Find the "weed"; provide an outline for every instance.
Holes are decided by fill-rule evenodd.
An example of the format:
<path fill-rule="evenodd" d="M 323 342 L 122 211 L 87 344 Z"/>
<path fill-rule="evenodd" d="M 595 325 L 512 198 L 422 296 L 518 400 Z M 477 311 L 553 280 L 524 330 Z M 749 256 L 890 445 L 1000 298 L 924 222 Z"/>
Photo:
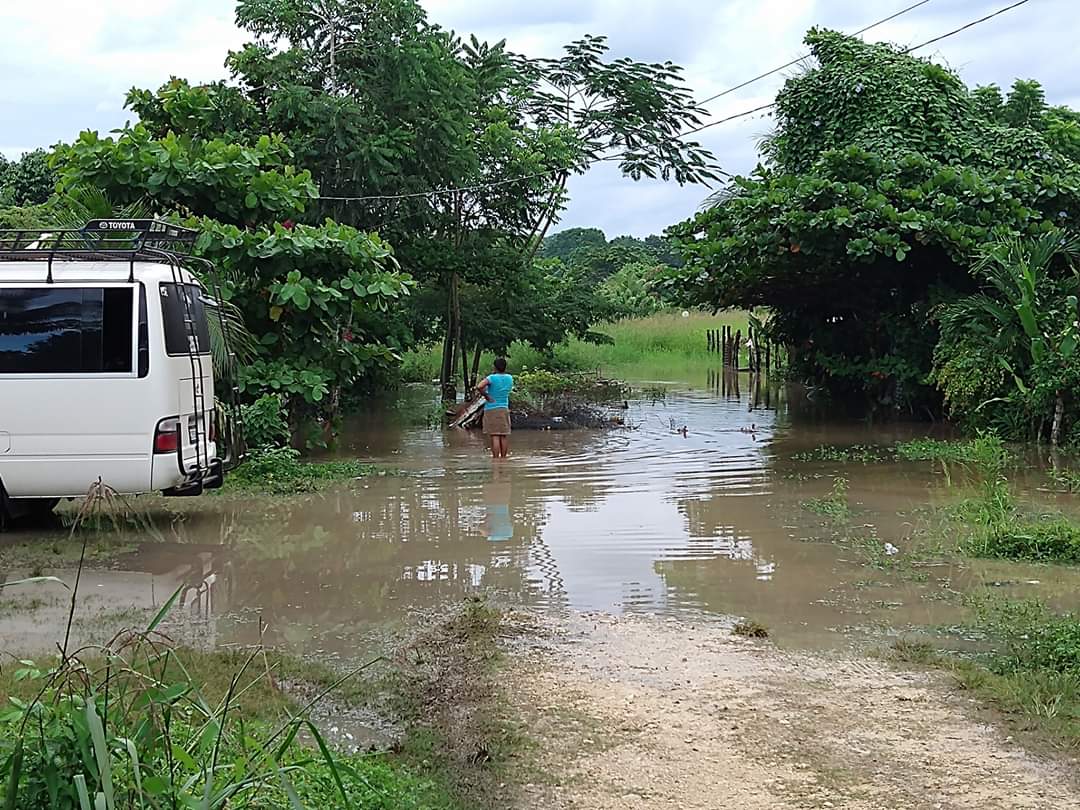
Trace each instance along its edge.
<path fill-rule="evenodd" d="M 924 641 L 910 640 L 901 638 L 894 641 L 887 653 L 888 658 L 899 663 L 919 665 L 929 665 L 938 662 L 939 658 L 938 653 L 932 645 Z"/>
<path fill-rule="evenodd" d="M 369 476 L 375 471 L 373 467 L 353 460 L 307 462 L 301 461 L 299 452 L 291 448 L 270 448 L 255 452 L 239 467 L 226 477 L 226 484 L 223 491 L 285 495 L 317 491 L 341 483 Z"/>
<path fill-rule="evenodd" d="M 1080 471 L 1067 470 L 1059 468 L 1055 468 L 1049 472 L 1049 476 L 1054 485 L 1055 491 L 1066 492 L 1072 494 L 1076 494 L 1080 493 Z"/>
<path fill-rule="evenodd" d="M 896 454 L 903 460 L 912 461 L 933 461 L 972 464 L 981 469 L 991 468 L 1002 469 L 1012 457 L 999 438 L 986 434 L 970 440 L 948 441 L 924 438 L 898 443 L 895 447 Z"/>
<path fill-rule="evenodd" d="M 801 503 L 802 507 L 810 511 L 827 518 L 833 523 L 839 525 L 848 522 L 851 516 L 851 510 L 847 499 L 848 483 L 846 478 L 838 476 L 833 479 L 832 488 L 830 494 L 822 498 L 808 500 Z"/>
<path fill-rule="evenodd" d="M 970 555 L 980 557 L 1030 561 L 1080 564 L 1080 527 L 1065 518 L 1051 518 L 1040 520 L 1029 520 L 1018 518 L 1010 521 L 997 521 L 980 531 L 975 532 L 962 543 L 962 549 Z"/>
<path fill-rule="evenodd" d="M 742 620 L 735 625 L 732 630 L 733 634 L 747 638 L 764 639 L 769 637 L 769 631 L 768 627 L 754 620 Z"/>
<path fill-rule="evenodd" d="M 847 447 L 830 446 L 826 445 L 792 455 L 793 460 L 803 462 L 814 462 L 818 461 L 844 463 L 851 462 L 860 462 L 865 464 L 887 460 L 891 455 L 885 450 L 878 447 L 863 445 L 855 445 Z"/>

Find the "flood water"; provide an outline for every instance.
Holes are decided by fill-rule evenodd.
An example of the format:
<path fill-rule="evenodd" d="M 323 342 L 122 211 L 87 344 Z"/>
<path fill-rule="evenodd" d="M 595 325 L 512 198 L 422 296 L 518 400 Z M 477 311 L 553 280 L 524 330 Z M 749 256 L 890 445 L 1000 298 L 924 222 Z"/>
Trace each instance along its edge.
<path fill-rule="evenodd" d="M 347 425 L 337 454 L 374 462 L 394 474 L 367 479 L 360 485 L 306 497 L 149 500 L 148 527 L 133 534 L 140 548 L 120 560 L 115 570 L 93 571 L 82 585 L 89 598 L 117 610 L 154 607 L 185 582 L 183 609 L 210 644 L 251 643 L 264 622 L 268 641 L 304 653 L 347 657 L 369 637 L 414 611 L 446 606 L 474 592 L 494 595 L 503 603 L 537 609 L 750 617 L 769 626 L 779 644 L 834 648 L 958 621 L 955 589 L 1006 578 L 1008 593 L 1076 603 L 1080 576 L 1076 569 L 969 564 L 964 570 L 930 566 L 913 578 L 871 568 L 847 545 L 834 543 L 834 529 L 801 504 L 828 492 L 835 474 L 850 479 L 851 533 L 901 549 L 929 520 L 927 507 L 955 496 L 946 477 L 929 464 L 804 461 L 792 456 L 820 446 L 883 445 L 929 433 L 928 424 L 876 424 L 823 413 L 799 391 L 773 391 L 751 398 L 745 376 L 736 395 L 710 374 L 696 381 L 640 381 L 651 393 L 628 402 L 624 427 L 601 431 L 517 432 L 507 461 L 492 463 L 480 435 L 403 426 L 402 413 L 431 407 L 427 390 L 412 391 L 393 406 L 373 408 Z M 0 621 L 7 643 L 50 644 L 65 610 L 47 601 L 35 614 Z"/>

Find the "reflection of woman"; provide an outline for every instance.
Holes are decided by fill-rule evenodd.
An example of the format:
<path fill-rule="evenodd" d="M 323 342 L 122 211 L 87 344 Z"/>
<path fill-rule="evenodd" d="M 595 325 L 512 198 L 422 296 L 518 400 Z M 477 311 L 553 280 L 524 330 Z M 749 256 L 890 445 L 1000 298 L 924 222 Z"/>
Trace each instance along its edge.
<path fill-rule="evenodd" d="M 503 470 L 496 468 L 493 472 L 493 477 L 484 487 L 484 496 L 486 516 L 485 521 L 485 533 L 488 539 L 493 542 L 504 542 L 513 538 L 513 526 L 509 507 L 512 491 L 510 480 L 505 478 Z"/>

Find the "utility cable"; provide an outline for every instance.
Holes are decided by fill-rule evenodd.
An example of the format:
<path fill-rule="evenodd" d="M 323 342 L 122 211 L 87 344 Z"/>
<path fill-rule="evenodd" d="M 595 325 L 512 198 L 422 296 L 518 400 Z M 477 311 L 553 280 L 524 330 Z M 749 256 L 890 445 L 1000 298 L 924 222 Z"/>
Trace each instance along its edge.
<path fill-rule="evenodd" d="M 796 65 L 804 59 L 808 58 L 810 54 L 803 54 L 778 67 L 754 77 L 698 102 L 698 106 L 702 106 L 737 91 L 788 68 Z M 932 1 L 930 0 L 922 0 L 904 8 L 855 32 L 850 36 L 858 36 L 895 19 Z"/>
<path fill-rule="evenodd" d="M 953 36 L 992 19 L 1031 1 L 1029 0 L 1018 0 L 1018 1 L 953 30 L 917 45 L 907 48 L 899 53 L 909 54 L 915 51 Z M 730 115 L 718 120 L 704 124 L 680 134 L 680 138 L 694 134 L 728 122 L 764 111 L 776 106 L 776 101 L 748 110 Z"/>
<path fill-rule="evenodd" d="M 394 195 L 333 196 L 319 196 L 313 199 L 324 201 L 357 202 L 398 201 L 408 199 L 430 198 L 462 192 L 478 191 L 564 173 L 564 168 L 469 186 Z M 902 54 L 908 54 L 956 35 L 1025 4 L 1031 0 L 1019 0 L 1012 4 L 929 40 L 901 51 Z M 734 120 L 773 108 L 778 103 L 774 101 L 742 112 L 736 113 L 683 132 L 677 137 L 682 138 Z M 807 57 L 803 56 L 785 65 L 742 83 L 700 103 L 706 103 L 789 67 Z M 855 32 L 854 37 L 926 4 L 932 0 L 922 0 Z"/>

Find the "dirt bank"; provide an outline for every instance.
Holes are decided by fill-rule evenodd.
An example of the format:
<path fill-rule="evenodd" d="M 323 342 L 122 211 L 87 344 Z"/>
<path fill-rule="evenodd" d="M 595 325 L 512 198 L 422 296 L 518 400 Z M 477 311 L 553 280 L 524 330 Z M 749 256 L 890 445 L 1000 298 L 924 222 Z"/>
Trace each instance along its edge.
<path fill-rule="evenodd" d="M 975 720 L 972 703 L 952 689 L 944 675 L 900 671 L 878 661 L 792 653 L 732 636 L 729 627 L 716 623 L 701 625 L 652 618 L 596 616 L 576 616 L 548 626 L 546 637 L 515 656 L 513 699 L 537 741 L 538 767 L 522 790 L 522 808 L 679 808 L 683 810 L 726 808 L 849 808 L 853 810 L 977 808 L 1080 808 L 1077 760 L 1044 761 L 1026 752 L 1003 731 Z"/>

